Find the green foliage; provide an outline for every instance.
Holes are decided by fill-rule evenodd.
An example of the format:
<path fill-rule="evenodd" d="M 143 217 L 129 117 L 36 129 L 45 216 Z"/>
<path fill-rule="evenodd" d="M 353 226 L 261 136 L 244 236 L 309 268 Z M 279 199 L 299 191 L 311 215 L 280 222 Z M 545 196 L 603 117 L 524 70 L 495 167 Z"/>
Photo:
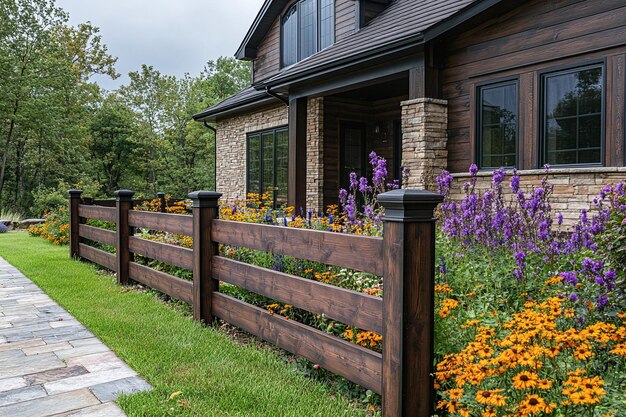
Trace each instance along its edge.
<path fill-rule="evenodd" d="M 41 237 L 56 245 L 67 245 L 70 239 L 69 232 L 69 213 L 67 207 L 61 207 L 47 213 L 45 222 L 41 224 L 30 226 L 27 231 L 33 236 Z"/>
<path fill-rule="evenodd" d="M 250 83 L 250 65 L 230 58 L 221 58 L 208 62 L 204 70 L 196 76 L 186 75 L 180 78 L 163 74 L 147 64 L 130 73 L 130 83 L 115 92 L 103 92 L 91 79 L 92 75 L 118 76 L 115 68 L 116 58 L 110 55 L 100 36 L 98 28 L 88 23 L 69 26 L 67 13 L 57 6 L 54 0 L 1 0 L 0 5 L 0 206 L 29 215 L 37 215 L 61 205 L 61 194 L 55 193 L 59 184 L 97 183 L 96 190 L 84 195 L 109 197 L 118 188 L 128 188 L 137 191 L 137 196 L 153 196 L 158 190 L 180 197 L 193 190 L 214 188 L 214 137 L 212 132 L 192 119 L 193 115 L 235 93 Z M 45 198 L 47 192 L 55 194 Z"/>
<path fill-rule="evenodd" d="M 8 209 L 3 209 L 1 210 L 0 211 L 0 220 L 7 220 L 11 222 L 18 222 L 22 220 L 23 216 L 22 216 L 18 213 Z"/>

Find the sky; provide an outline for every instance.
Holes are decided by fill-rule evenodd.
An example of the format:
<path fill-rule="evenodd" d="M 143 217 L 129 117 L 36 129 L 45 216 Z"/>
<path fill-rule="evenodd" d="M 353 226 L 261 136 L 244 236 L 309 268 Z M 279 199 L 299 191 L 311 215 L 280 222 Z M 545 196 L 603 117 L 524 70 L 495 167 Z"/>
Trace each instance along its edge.
<path fill-rule="evenodd" d="M 88 21 L 100 29 L 103 44 L 107 45 L 109 53 L 118 58 L 116 69 L 122 76 L 115 80 L 98 76 L 93 78 L 101 87 L 112 90 L 128 82 L 128 72 L 139 70 L 142 64 L 151 65 L 164 74 L 180 76 L 187 72 L 193 75 L 198 75 L 208 60 L 214 60 L 221 56 L 233 56 L 264 1 L 261 0 L 57 0 L 57 5 L 69 13 L 71 26 Z"/>

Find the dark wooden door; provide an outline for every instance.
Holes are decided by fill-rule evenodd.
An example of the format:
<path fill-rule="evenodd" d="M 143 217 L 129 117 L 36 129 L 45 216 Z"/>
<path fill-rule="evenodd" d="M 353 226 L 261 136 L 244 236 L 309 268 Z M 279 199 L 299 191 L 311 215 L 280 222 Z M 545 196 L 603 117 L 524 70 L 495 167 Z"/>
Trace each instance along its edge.
<path fill-rule="evenodd" d="M 349 176 L 351 172 L 355 172 L 359 176 L 365 176 L 367 171 L 366 134 L 366 128 L 364 123 L 342 121 L 340 124 L 340 184 L 341 188 L 349 189 Z"/>

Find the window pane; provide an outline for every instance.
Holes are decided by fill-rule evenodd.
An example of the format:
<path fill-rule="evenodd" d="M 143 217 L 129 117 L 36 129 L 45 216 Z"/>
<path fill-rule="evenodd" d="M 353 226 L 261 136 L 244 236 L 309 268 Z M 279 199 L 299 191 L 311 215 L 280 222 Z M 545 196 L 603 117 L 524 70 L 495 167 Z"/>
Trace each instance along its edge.
<path fill-rule="evenodd" d="M 247 168 L 248 186 L 247 193 L 260 193 L 260 166 L 261 162 L 260 153 L 261 152 L 260 145 L 260 135 L 255 135 L 253 136 L 249 136 L 248 141 L 248 161 Z"/>
<path fill-rule="evenodd" d="M 333 44 L 334 38 L 334 0 L 320 0 L 320 50 L 325 48 Z"/>
<path fill-rule="evenodd" d="M 298 22 L 297 5 L 289 10 L 283 18 L 282 27 L 282 62 L 283 66 L 288 66 L 297 62 L 297 32 Z"/>
<path fill-rule="evenodd" d="M 363 154 L 363 150 L 362 146 L 363 142 L 362 137 L 362 130 L 357 128 L 345 128 L 344 135 L 344 142 L 343 155 L 344 165 L 343 169 L 345 174 L 345 178 L 348 178 L 350 173 L 355 172 L 359 177 L 365 174 L 361 172 L 363 164 L 362 158 Z"/>
<path fill-rule="evenodd" d="M 518 127 L 518 108 L 517 83 L 511 83 L 483 87 L 479 90 L 480 104 L 479 114 L 481 118 L 478 135 L 479 139 L 479 150 L 480 154 L 479 161 L 482 168 L 494 168 L 515 166 L 516 162 Z"/>
<path fill-rule="evenodd" d="M 304 0 L 299 3 L 300 11 L 299 13 L 300 17 L 300 55 L 299 59 L 303 59 L 313 54 L 317 51 L 317 0 Z"/>
<path fill-rule="evenodd" d="M 289 159 L 288 150 L 288 129 L 278 130 L 276 136 L 276 175 L 276 201 L 275 203 L 276 207 L 286 206 L 287 202 L 288 178 L 288 163 Z"/>
<path fill-rule="evenodd" d="M 274 197 L 274 132 L 262 133 L 262 148 L 263 170 L 263 179 L 262 190 L 263 194 L 267 194 L 272 201 Z"/>
<path fill-rule="evenodd" d="M 601 163 L 603 94 L 603 74 L 602 67 L 595 67 L 560 74 L 548 75 L 543 78 L 545 93 L 545 105 L 546 111 L 544 117 L 545 162 L 556 165 L 565 164 Z"/>

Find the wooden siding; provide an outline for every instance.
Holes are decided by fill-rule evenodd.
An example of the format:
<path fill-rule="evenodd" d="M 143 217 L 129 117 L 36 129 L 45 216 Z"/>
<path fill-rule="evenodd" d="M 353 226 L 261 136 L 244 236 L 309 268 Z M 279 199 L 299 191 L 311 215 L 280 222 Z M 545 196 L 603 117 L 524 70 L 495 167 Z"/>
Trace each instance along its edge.
<path fill-rule="evenodd" d="M 354 33 L 356 25 L 356 2 L 353 0 L 335 0 L 335 42 L 340 41 L 353 33 Z"/>
<path fill-rule="evenodd" d="M 254 62 L 254 82 L 258 82 L 269 78 L 277 74 L 281 70 L 280 53 L 281 41 L 280 37 L 281 33 L 280 24 L 282 16 L 293 3 L 290 3 L 283 11 L 280 16 L 276 18 L 267 34 L 257 49 L 257 57 Z M 335 0 L 335 42 L 340 41 L 355 32 L 355 11 L 356 9 L 354 0 Z"/>
<path fill-rule="evenodd" d="M 519 79 L 520 114 L 519 138 L 521 142 L 520 167 L 525 169 L 536 168 L 538 164 L 538 110 L 539 72 L 561 66 L 577 66 L 594 60 L 606 62 L 606 166 L 624 166 L 624 71 L 626 48 L 626 5 L 623 0 L 533 0 L 499 17 L 480 23 L 470 22 L 472 28 L 460 33 L 453 33 L 442 45 L 447 52 L 440 75 L 443 98 L 449 101 L 449 169 L 453 172 L 466 171 L 475 158 L 474 131 L 475 84 L 506 78 Z"/>
<path fill-rule="evenodd" d="M 254 63 L 254 83 L 268 78 L 276 74 L 280 71 L 280 34 L 281 32 L 280 27 L 281 15 L 274 22 L 263 40 L 260 44 L 257 50 L 257 57 Z"/>

